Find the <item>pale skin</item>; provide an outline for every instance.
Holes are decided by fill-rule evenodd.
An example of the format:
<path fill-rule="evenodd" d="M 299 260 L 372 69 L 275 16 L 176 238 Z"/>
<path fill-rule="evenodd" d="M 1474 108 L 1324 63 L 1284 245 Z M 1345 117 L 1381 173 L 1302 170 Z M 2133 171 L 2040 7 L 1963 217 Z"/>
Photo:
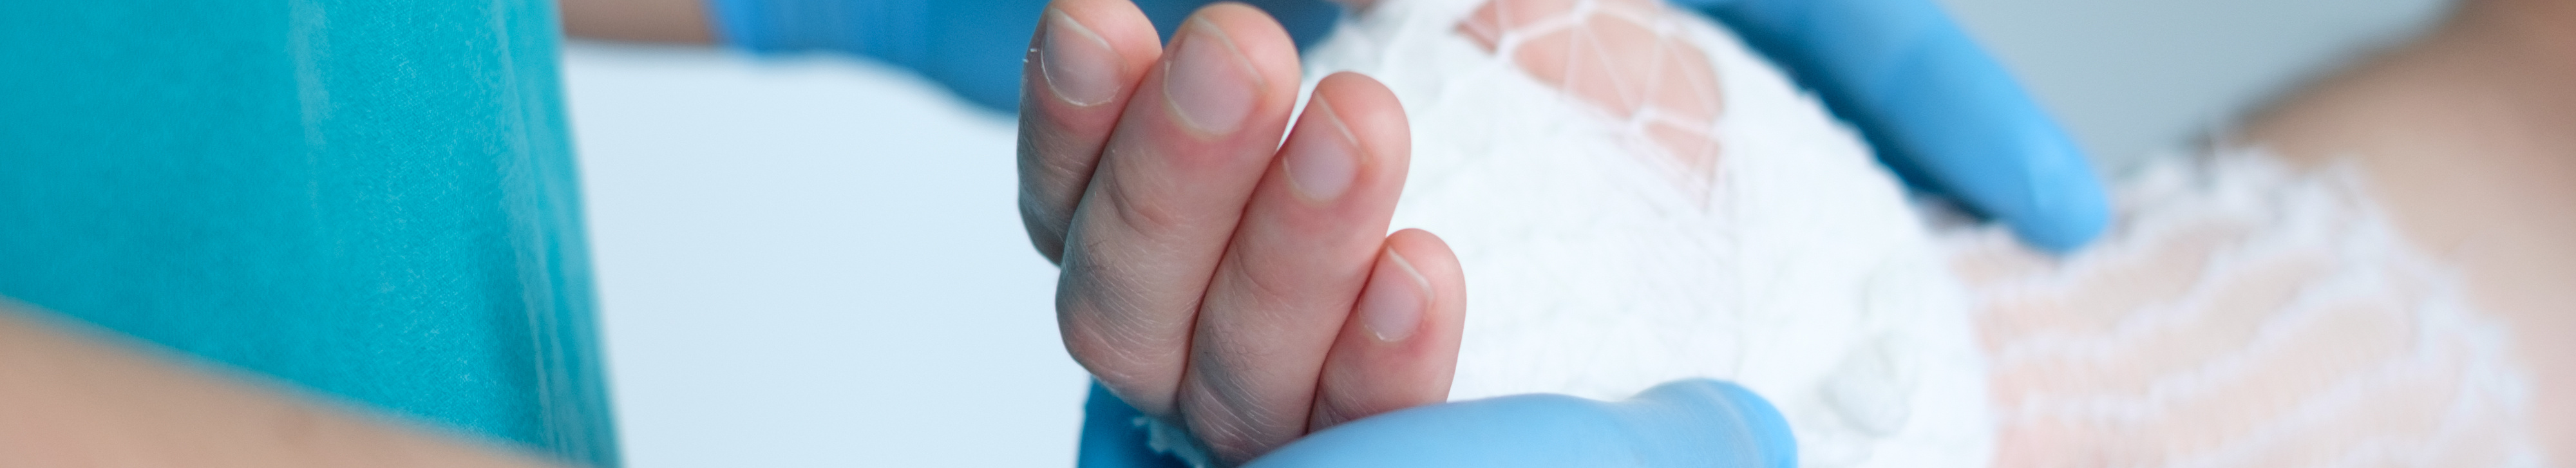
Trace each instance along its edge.
<path fill-rule="evenodd" d="M 1267 17 L 1235 5 L 1200 11 L 1168 53 L 1133 7 L 1120 0 L 1065 0 L 1053 5 L 1033 48 L 1041 49 L 1060 18 L 1079 24 L 1113 52 L 1090 64 L 1058 63 L 1059 74 L 1108 70 L 1112 92 L 1049 81 L 1046 57 L 1032 56 L 1023 115 L 1023 205 L 1034 244 L 1067 267 L 1059 317 L 1074 356 L 1140 409 L 1197 430 L 1224 461 L 1242 461 L 1312 430 L 1387 410 L 1438 402 L 1445 394 L 1465 304 L 1456 261 L 1435 236 L 1416 230 L 1380 237 L 1404 172 L 1401 105 L 1381 86 L 1355 74 L 1329 78 L 1303 117 L 1289 122 L 1297 74 L 1294 50 Z M 2436 33 L 2319 83 L 2253 119 L 2243 134 L 2293 159 L 2318 165 L 2351 157 L 2383 188 L 2381 199 L 2411 239 L 2462 268 L 2481 304 L 2511 325 L 2521 357 L 2535 367 L 2535 422 L 2548 447 L 2576 446 L 2576 401 L 2549 396 L 2576 394 L 2576 317 L 2564 311 L 2575 302 L 2576 214 L 2576 131 L 2576 18 L 2576 5 L 2538 0 L 2474 1 Z M 0 313 L 0 376 L 0 434 L 0 465 L 277 466 L 540 466 L 532 457 L 306 400 L 235 376 L 205 373 L 16 313 Z M 568 32 L 606 39 L 702 43 L 710 36 L 695 0 L 571 0 L 563 3 Z M 1181 50 L 1220 41 L 1242 74 L 1190 72 L 1244 94 L 1166 88 L 1170 70 L 1201 62 Z M 1298 156 L 1339 153 L 1352 159 L 1348 181 L 1300 183 Z M 1182 115 L 1178 96 L 1243 102 L 1240 116 Z M 1368 319 L 1403 306 L 1414 306 L 1416 321 Z"/>
<path fill-rule="evenodd" d="M 2106 239 L 2096 247 L 2129 253 L 2083 258 L 2069 267 L 2027 250 L 1973 247 L 1959 251 L 1956 265 L 1972 289 L 2000 285 L 2001 294 L 1977 314 L 1998 415 L 1999 466 L 2150 465 L 2212 462 L 2234 466 L 2272 466 L 2372 459 L 2375 448 L 2424 455 L 2438 465 L 2501 466 L 2525 434 L 2544 460 L 2564 464 L 2576 451 L 2576 367 L 2576 212 L 2576 31 L 2576 4 L 2544 1 L 2469 1 L 2432 33 L 2314 84 L 2256 114 L 2226 144 L 2261 147 L 2306 171 L 2351 171 L 2365 184 L 2358 200 L 2382 210 L 2403 242 L 2457 276 L 2472 315 L 2503 325 L 2506 357 L 2528 383 L 2528 407 L 2491 411 L 2457 404 L 2468 392 L 2466 360 L 2429 351 L 2460 343 L 2494 341 L 2443 336 L 2440 327 L 2407 321 L 2422 288 L 2443 286 L 2441 280 L 2390 278 L 2381 288 L 2304 304 L 2300 300 L 2336 269 L 2385 267 L 2368 258 L 2341 258 L 2314 246 L 2246 248 L 2245 239 L 2273 226 L 2266 220 L 2212 220 L 2168 236 Z M 2370 383 L 2357 377 L 2391 369 L 2428 372 Z M 2030 278 L 2067 281 L 2033 291 L 2011 289 Z M 2137 402 L 2153 402 L 2150 415 L 2117 414 Z M 2085 338 L 2084 346 L 2050 346 L 2049 339 Z M 2141 317 L 2165 320 L 2156 326 L 2134 326 Z M 2303 413 L 2311 404 L 2334 411 Z"/>
<path fill-rule="evenodd" d="M 108 337 L 104 331 L 82 329 L 43 319 L 30 307 L 0 297 L 0 466 L 27 467 L 123 466 L 144 467 L 320 467 L 343 466 L 422 467 L 539 467 L 551 465 L 535 456 L 384 419 L 282 390 L 278 385 L 247 376 L 209 372 L 205 366 L 174 363 L 173 357 L 144 352 L 149 346 Z"/>
<path fill-rule="evenodd" d="M 2423 249 L 2460 268 L 2478 305 L 2509 323 L 2518 353 L 2535 368 L 2533 423 L 2559 463 L 2576 454 L 2576 412 L 2576 389 L 2576 192 L 2576 3 L 2542 0 L 2485 0 L 2468 2 L 2435 32 L 2316 84 L 2256 116 L 2243 132 L 2243 141 L 2267 143 L 2288 158 L 2307 164 L 2355 163 L 2374 183 L 2378 198 L 2407 237 Z"/>

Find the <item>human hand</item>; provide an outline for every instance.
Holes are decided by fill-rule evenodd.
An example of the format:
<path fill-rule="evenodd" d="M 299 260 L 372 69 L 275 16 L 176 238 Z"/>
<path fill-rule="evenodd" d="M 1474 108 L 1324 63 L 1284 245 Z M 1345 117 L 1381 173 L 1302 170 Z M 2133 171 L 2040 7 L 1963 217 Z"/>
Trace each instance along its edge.
<path fill-rule="evenodd" d="M 1323 79 L 1283 145 L 1300 80 L 1295 48 L 1277 24 L 1256 9 L 1237 4 L 1210 5 L 1183 23 L 1166 55 L 1147 19 L 1125 0 L 1059 0 L 1045 12 L 1024 67 L 1020 164 L 1022 217 L 1038 250 L 1064 268 L 1058 288 L 1058 319 L 1068 351 L 1108 389 L 1143 414 L 1190 429 L 1220 463 L 1240 463 L 1313 430 L 1364 416 L 1444 400 L 1453 370 L 1464 305 L 1463 280 L 1454 256 L 1437 237 L 1415 229 L 1384 235 L 1409 162 L 1409 133 L 1394 94 L 1370 78 L 1346 73 Z"/>

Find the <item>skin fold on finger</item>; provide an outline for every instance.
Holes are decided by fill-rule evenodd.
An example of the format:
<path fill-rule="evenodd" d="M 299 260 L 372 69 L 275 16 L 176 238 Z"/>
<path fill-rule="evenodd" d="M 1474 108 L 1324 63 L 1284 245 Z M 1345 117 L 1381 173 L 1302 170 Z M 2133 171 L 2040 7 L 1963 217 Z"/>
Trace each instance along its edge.
<path fill-rule="evenodd" d="M 1346 321 L 1323 368 L 1309 424 L 1309 432 L 1385 412 L 1444 402 L 1452 384 L 1463 330 L 1466 297 L 1463 271 L 1453 251 L 1439 237 L 1418 229 L 1408 229 L 1389 236 L 1351 320 Z M 1419 307 L 1414 315 L 1405 315 L 1403 307 Z"/>
<path fill-rule="evenodd" d="M 1069 353 L 1110 390 L 1148 416 L 1170 417 L 1187 358 L 1199 305 L 1256 184 L 1269 167 L 1296 100 L 1299 66 L 1295 46 L 1274 19 L 1250 6 L 1222 2 L 1202 9 L 1182 24 L 1159 64 L 1151 68 L 1122 114 L 1075 212 L 1066 240 L 1057 300 L 1059 326 Z"/>
<path fill-rule="evenodd" d="M 1332 344 L 1366 282 L 1381 246 L 1409 164 L 1409 136 L 1402 110 L 1391 91 L 1369 77 L 1345 73 L 1324 78 L 1253 198 L 1202 303 L 1180 401 L 1185 421 L 1220 461 L 1241 462 L 1304 434 L 1316 381 Z"/>
<path fill-rule="evenodd" d="M 1018 152 L 1019 204 L 1023 221 L 1035 247 L 1051 262 L 1060 262 L 1064 237 L 1076 205 L 1091 178 L 1101 152 L 1143 75 L 1161 58 L 1161 45 L 1152 24 L 1131 2 L 1123 0 L 1057 0 L 1044 11 L 1024 61 Z"/>

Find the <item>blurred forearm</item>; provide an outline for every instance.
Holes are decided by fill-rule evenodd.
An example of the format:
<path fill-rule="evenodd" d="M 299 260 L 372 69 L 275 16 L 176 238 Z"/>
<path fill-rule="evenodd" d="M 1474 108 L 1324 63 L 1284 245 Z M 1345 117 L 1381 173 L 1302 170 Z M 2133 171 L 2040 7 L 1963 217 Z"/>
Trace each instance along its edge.
<path fill-rule="evenodd" d="M 623 41 L 704 44 L 713 42 L 713 35 L 704 2 L 700 0 L 562 0 L 560 4 L 565 32 L 569 35 L 584 38 Z"/>
<path fill-rule="evenodd" d="M 115 339 L 88 335 L 44 320 L 0 297 L 0 466 L 244 466 L 291 467 L 375 466 L 388 467 L 546 467 L 531 458 L 434 435 L 289 396 L 284 392 L 193 368 L 106 343 Z"/>

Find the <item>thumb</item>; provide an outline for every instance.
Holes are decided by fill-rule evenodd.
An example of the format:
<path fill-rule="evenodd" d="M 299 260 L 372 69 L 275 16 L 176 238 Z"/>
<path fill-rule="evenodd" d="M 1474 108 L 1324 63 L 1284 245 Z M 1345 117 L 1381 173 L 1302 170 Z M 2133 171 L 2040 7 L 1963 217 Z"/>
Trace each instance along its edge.
<path fill-rule="evenodd" d="M 1318 432 L 1250 463 L 1252 467 L 1529 467 L 1590 466 L 1788 468 L 1796 465 L 1795 442 L 1784 419 L 1767 401 L 1736 385 L 1710 380 L 1682 380 L 1658 386 L 1628 400 L 1612 403 L 1551 394 L 1520 395 L 1413 408 L 1363 419 Z"/>

